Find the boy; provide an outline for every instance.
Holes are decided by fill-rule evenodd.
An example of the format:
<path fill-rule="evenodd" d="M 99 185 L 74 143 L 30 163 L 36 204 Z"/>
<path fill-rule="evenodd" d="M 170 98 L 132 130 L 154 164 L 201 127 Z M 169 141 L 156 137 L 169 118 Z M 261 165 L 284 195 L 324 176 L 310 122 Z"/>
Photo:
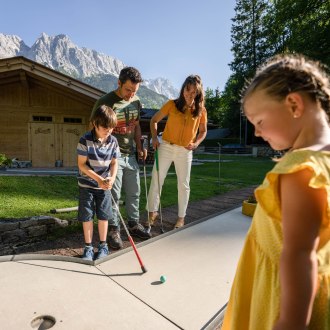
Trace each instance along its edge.
<path fill-rule="evenodd" d="M 95 212 L 98 220 L 98 229 L 100 241 L 98 247 L 98 251 L 95 259 L 103 258 L 109 254 L 107 243 L 108 220 L 112 218 L 111 190 L 116 177 L 118 166 L 117 159 L 120 155 L 117 139 L 111 135 L 114 128 L 117 124 L 117 118 L 112 108 L 105 105 L 100 105 L 92 114 L 90 121 L 93 126 L 92 130 L 85 133 L 80 139 L 77 148 L 79 173 L 78 177 L 79 193 L 79 197 L 78 220 L 82 222 L 85 244 L 83 260 L 94 260 L 94 250 L 92 245 L 93 231 L 93 219 Z"/>

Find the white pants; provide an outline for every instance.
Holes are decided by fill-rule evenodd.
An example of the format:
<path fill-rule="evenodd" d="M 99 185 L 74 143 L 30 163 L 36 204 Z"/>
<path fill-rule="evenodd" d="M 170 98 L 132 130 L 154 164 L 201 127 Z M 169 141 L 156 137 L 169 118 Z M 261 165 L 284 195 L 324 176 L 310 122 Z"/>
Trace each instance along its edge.
<path fill-rule="evenodd" d="M 178 203 L 178 217 L 185 217 L 189 199 L 190 191 L 190 178 L 192 159 L 193 154 L 191 150 L 188 150 L 183 147 L 169 143 L 163 140 L 158 149 L 159 178 L 160 190 L 158 186 L 158 178 L 156 166 L 156 160 L 153 167 L 151 183 L 148 195 L 149 212 L 154 212 L 158 210 L 160 197 L 159 192 L 162 188 L 164 181 L 172 162 L 174 162 L 175 169 L 177 177 Z"/>

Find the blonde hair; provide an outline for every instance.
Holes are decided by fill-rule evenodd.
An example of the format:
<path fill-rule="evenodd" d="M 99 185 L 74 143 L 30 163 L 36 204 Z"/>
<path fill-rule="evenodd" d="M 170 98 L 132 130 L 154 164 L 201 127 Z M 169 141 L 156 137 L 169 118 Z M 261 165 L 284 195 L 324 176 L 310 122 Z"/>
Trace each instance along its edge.
<path fill-rule="evenodd" d="M 302 55 L 285 54 L 287 55 L 277 55 L 269 60 L 257 70 L 256 74 L 252 80 L 245 86 L 242 96 L 242 106 L 249 95 L 258 90 L 264 90 L 267 94 L 280 100 L 285 98 L 290 92 L 303 92 L 310 96 L 313 101 L 319 102 L 323 110 L 330 116 L 330 87 L 329 78 L 326 72 L 327 68 L 321 63 L 308 59 Z"/>

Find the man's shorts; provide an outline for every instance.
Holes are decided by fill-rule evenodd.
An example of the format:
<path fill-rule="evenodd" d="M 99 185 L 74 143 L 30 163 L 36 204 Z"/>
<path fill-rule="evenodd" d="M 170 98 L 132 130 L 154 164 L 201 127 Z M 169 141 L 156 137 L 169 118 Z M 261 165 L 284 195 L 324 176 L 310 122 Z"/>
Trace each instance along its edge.
<path fill-rule="evenodd" d="M 111 191 L 109 190 L 98 189 L 86 188 L 79 187 L 79 196 L 78 219 L 79 221 L 84 222 L 92 221 L 96 213 L 97 220 L 108 220 L 112 219 L 112 212 Z"/>

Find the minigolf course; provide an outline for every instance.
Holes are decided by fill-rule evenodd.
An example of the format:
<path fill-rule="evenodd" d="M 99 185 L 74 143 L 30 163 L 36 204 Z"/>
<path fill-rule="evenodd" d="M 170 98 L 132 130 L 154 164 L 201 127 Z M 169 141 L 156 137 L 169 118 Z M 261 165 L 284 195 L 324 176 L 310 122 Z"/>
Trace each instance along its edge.
<path fill-rule="evenodd" d="M 237 263 L 247 231 L 252 219 L 241 214 L 241 208 L 236 208 L 210 218 L 206 218 L 177 230 L 172 231 L 137 245 L 138 250 L 148 271 L 143 273 L 132 249 L 126 249 L 112 254 L 97 262 L 85 262 L 78 258 L 43 255 L 20 255 L 0 257 L 0 283 L 1 287 L 0 316 L 1 328 L 6 330 L 43 329 L 68 329 L 73 330 L 120 329 L 213 329 L 221 316 L 227 302 Z M 161 281 L 161 276 L 165 276 L 165 281 Z"/>

